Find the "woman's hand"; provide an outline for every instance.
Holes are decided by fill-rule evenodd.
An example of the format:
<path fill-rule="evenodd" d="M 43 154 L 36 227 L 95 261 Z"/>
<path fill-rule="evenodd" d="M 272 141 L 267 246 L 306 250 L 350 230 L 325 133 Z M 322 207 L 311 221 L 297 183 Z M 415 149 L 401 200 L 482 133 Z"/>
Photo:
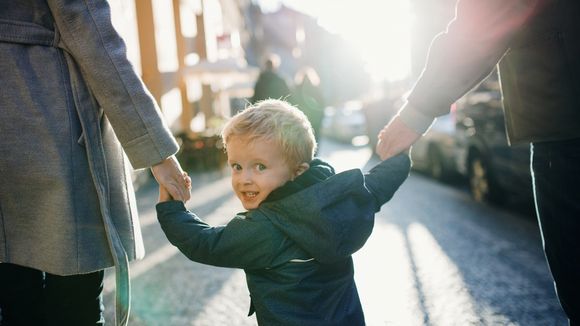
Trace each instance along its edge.
<path fill-rule="evenodd" d="M 191 181 L 185 172 L 181 168 L 180 164 L 174 156 L 171 156 L 151 168 L 153 175 L 161 187 L 165 189 L 174 200 L 179 200 L 185 202 L 189 200 L 191 195 L 190 193 Z"/>

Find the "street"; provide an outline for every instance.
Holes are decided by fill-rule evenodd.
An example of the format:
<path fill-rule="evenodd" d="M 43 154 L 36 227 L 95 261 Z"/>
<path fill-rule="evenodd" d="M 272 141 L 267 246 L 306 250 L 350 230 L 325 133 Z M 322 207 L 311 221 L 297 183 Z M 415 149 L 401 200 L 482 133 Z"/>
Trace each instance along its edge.
<path fill-rule="evenodd" d="M 413 172 L 395 195 L 376 216 L 375 228 L 365 247 L 354 255 L 356 280 L 368 325 L 566 325 L 566 319 L 558 303 L 542 250 L 541 241 L 535 217 L 473 202 L 466 190 L 438 182 Z M 167 241 L 156 220 L 155 209 L 157 190 L 155 182 L 151 181 L 138 190 L 137 199 L 146 251 L 145 260 L 131 263 L 132 299 L 130 325 L 208 326 L 227 325 L 256 325 L 255 316 L 247 317 L 249 298 L 243 271 L 202 265 L 188 260 Z M 188 208 L 212 225 L 227 223 L 242 208 L 231 191 L 227 170 L 191 174 L 193 183 L 192 198 L 187 204 Z M 354 168 L 368 169 L 378 162 L 368 147 L 357 147 L 322 140 L 320 156 L 333 164 L 338 171 Z M 114 300 L 114 273 L 109 268 L 105 281 L 106 324 L 113 324 Z"/>

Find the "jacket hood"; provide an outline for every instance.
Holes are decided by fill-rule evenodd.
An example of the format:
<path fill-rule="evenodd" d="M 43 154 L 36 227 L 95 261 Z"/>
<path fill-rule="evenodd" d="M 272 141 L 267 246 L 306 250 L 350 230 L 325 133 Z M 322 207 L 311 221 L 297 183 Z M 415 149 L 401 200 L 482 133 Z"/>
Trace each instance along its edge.
<path fill-rule="evenodd" d="M 310 164 L 310 168 L 296 179 L 273 191 L 254 213 L 263 213 L 274 225 L 318 261 L 328 263 L 347 258 L 363 246 L 372 230 L 374 222 L 374 214 L 377 209 L 375 198 L 365 186 L 363 173 L 358 169 L 351 170 L 336 174 L 329 164 L 316 158 Z"/>

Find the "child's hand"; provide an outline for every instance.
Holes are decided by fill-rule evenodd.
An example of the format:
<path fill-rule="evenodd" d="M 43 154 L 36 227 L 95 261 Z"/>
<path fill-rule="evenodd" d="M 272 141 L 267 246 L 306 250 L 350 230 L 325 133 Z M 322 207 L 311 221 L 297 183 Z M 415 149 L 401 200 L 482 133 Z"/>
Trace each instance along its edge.
<path fill-rule="evenodd" d="M 160 185 L 159 188 L 159 198 L 158 202 L 163 202 L 175 200 L 173 198 L 167 190 L 166 188 Z M 184 171 L 183 176 L 185 180 L 186 186 L 189 191 L 191 191 L 191 178 L 187 175 L 186 171 L 185 173 Z"/>
<path fill-rule="evenodd" d="M 160 185 L 159 188 L 159 199 L 158 201 L 159 203 L 173 200 L 172 196 L 170 195 L 166 188 Z"/>

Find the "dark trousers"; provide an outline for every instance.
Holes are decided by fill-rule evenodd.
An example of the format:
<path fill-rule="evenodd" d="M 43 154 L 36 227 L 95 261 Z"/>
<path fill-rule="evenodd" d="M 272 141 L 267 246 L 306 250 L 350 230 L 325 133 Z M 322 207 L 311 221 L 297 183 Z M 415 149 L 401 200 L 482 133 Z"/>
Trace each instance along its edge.
<path fill-rule="evenodd" d="M 4 326 L 55 325 L 75 326 L 104 325 L 102 296 L 104 272 L 100 271 L 91 273 L 67 276 L 59 276 L 12 264 L 2 263 L 0 267 L 0 306 L 2 317 L 0 325 Z"/>
<path fill-rule="evenodd" d="M 570 325 L 580 325 L 580 139 L 563 141 L 534 143 L 532 147 L 532 173 L 534 181 L 534 190 L 537 214 L 542 236 L 544 249 L 548 264 L 554 280 L 557 293 L 560 302 L 570 321 Z"/>
<path fill-rule="evenodd" d="M 6 263 L 0 263 L 0 300 L 1 318 L 0 325 L 5 326 L 10 326 L 15 325 L 19 326 L 38 325 L 43 325 L 44 321 L 43 300 L 44 277 L 41 271 Z"/>

